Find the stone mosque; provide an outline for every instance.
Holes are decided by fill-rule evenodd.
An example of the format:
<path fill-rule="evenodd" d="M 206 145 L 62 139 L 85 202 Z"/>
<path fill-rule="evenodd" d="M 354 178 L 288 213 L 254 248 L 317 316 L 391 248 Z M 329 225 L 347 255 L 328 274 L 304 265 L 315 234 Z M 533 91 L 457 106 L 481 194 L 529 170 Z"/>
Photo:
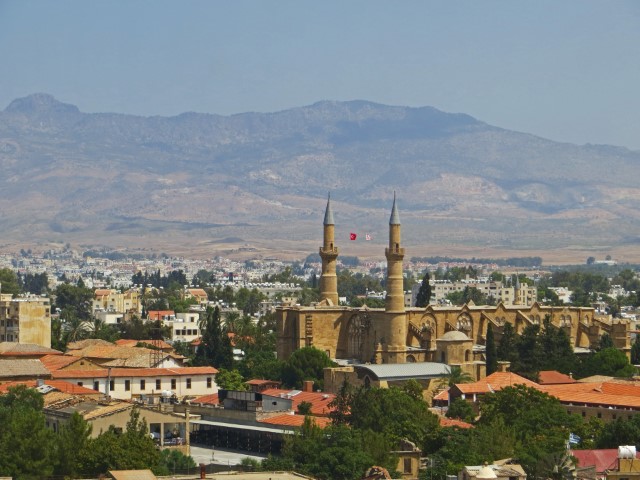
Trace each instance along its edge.
<path fill-rule="evenodd" d="M 496 342 L 500 340 L 504 324 L 510 323 L 519 335 L 528 325 L 541 323 L 548 314 L 553 325 L 565 330 L 576 352 L 585 351 L 599 342 L 601 335 L 609 333 L 616 347 L 630 354 L 629 323 L 625 320 L 613 320 L 607 315 L 598 315 L 593 307 L 547 306 L 534 302 L 529 306 L 516 303 L 512 305 L 481 306 L 470 303 L 460 306 L 429 305 L 425 308 L 405 307 L 403 284 L 403 260 L 406 253 L 401 240 L 401 224 L 395 193 L 389 223 L 389 242 L 385 250 L 387 265 L 385 308 L 352 307 L 339 305 L 336 266 L 339 250 L 334 237 L 335 224 L 330 198 L 328 199 L 323 222 L 323 243 L 319 250 L 322 263 L 320 282 L 320 301 L 313 306 L 286 305 L 276 308 L 278 358 L 285 359 L 294 351 L 303 347 L 312 346 L 325 352 L 332 359 L 352 364 L 401 364 L 419 362 L 436 362 L 460 367 L 477 380 L 485 376 L 485 339 L 488 325 L 492 324 Z"/>

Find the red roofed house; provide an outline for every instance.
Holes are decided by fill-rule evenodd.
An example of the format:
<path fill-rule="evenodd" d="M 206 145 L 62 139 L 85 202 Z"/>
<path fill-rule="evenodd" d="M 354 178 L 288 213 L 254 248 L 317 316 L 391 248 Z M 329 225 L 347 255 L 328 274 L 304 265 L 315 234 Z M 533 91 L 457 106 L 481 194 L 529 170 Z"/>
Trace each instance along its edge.
<path fill-rule="evenodd" d="M 564 374 L 554 370 L 548 371 L 540 371 L 538 377 L 538 383 L 541 385 L 564 384 L 573 384 L 578 382 L 571 376 Z"/>
<path fill-rule="evenodd" d="M 494 373 L 477 382 L 456 384 L 449 389 L 449 403 L 457 398 L 461 398 L 469 401 L 473 403 L 477 403 L 480 397 L 486 394 L 497 391 L 509 386 L 518 385 L 523 385 L 534 388 L 539 388 L 539 384 L 511 372 L 494 372 Z"/>
<path fill-rule="evenodd" d="M 620 447 L 616 449 L 573 450 L 571 450 L 571 455 L 576 458 L 576 465 L 579 470 L 593 468 L 597 479 L 612 478 L 617 479 L 621 477 L 637 480 L 640 476 L 640 456 L 635 451 L 635 447 Z"/>

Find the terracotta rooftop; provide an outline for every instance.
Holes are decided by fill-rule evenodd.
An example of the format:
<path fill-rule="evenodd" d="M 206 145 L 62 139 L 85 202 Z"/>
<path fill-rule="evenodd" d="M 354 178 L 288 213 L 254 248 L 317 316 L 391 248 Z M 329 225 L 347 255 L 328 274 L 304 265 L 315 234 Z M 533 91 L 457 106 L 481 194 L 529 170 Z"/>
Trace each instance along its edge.
<path fill-rule="evenodd" d="M 81 361 L 82 359 L 76 356 L 72 355 L 45 355 L 39 359 L 42 364 L 50 371 L 59 370 L 57 369 L 63 368 L 70 365 L 75 362 Z"/>
<path fill-rule="evenodd" d="M 570 376 L 559 372 L 554 370 L 548 371 L 539 371 L 538 382 L 540 385 L 563 384 L 572 384 L 578 382 Z"/>
<path fill-rule="evenodd" d="M 213 367 L 180 367 L 178 368 L 112 368 L 110 373 L 111 377 L 120 377 L 124 378 L 135 377 L 150 377 L 173 376 L 198 375 L 215 375 L 218 371 Z M 106 378 L 108 375 L 108 369 L 98 369 L 96 370 L 60 370 L 52 372 L 52 376 L 57 379 L 72 378 Z"/>
<path fill-rule="evenodd" d="M 276 383 L 279 384 L 282 382 L 272 380 L 258 379 L 252 379 L 245 382 L 244 383 L 248 385 L 254 385 L 259 386 L 267 384 L 272 384 Z"/>
<path fill-rule="evenodd" d="M 0 379 L 4 378 L 8 380 L 12 378 L 20 377 L 41 378 L 49 377 L 51 374 L 38 359 L 0 359 Z"/>
<path fill-rule="evenodd" d="M 494 372 L 494 373 L 477 382 L 456 384 L 456 386 L 463 394 L 482 394 L 489 393 L 500 390 L 506 387 L 516 385 L 524 385 L 529 387 L 538 388 L 539 384 L 511 372 Z"/>
<path fill-rule="evenodd" d="M 297 390 L 287 390 L 271 388 L 261 392 L 262 395 L 268 395 L 276 397 L 291 398 L 292 402 L 292 408 L 297 412 L 298 405 L 302 402 L 308 402 L 312 404 L 311 414 L 317 416 L 327 416 L 332 409 L 327 405 L 335 398 L 335 394 L 318 392 L 305 392 Z"/>
<path fill-rule="evenodd" d="M 5 357 L 26 356 L 49 355 L 62 355 L 61 351 L 56 350 L 38 345 L 34 344 L 26 344 L 14 342 L 0 342 L 0 356 Z"/>
<path fill-rule="evenodd" d="M 283 426 L 300 427 L 302 426 L 305 420 L 305 416 L 296 414 L 283 414 L 280 415 L 261 420 L 260 423 Z M 331 420 L 326 417 L 320 417 L 312 416 L 311 418 L 314 423 L 321 428 L 324 428 L 330 424 L 331 424 Z"/>
<path fill-rule="evenodd" d="M 61 380 L 55 380 L 49 379 L 44 381 L 44 385 L 50 386 L 61 392 L 76 395 L 102 395 L 102 393 L 76 384 Z M 17 381 L 7 382 L 0 385 L 0 393 L 6 393 L 10 387 L 14 387 L 20 385 L 24 385 L 29 388 L 34 388 L 38 385 L 36 380 L 26 380 L 22 381 Z"/>
<path fill-rule="evenodd" d="M 162 320 L 163 317 L 168 316 L 175 316 L 175 311 L 169 310 L 165 310 L 163 311 L 149 311 L 148 314 L 148 319 L 151 320 Z"/>
<path fill-rule="evenodd" d="M 97 345 L 108 346 L 113 346 L 114 344 L 110 342 L 104 340 L 98 339 L 86 339 L 78 341 L 74 342 L 67 343 L 67 354 L 71 350 L 78 350 Z"/>
<path fill-rule="evenodd" d="M 581 383 L 566 385 L 553 385 L 541 386 L 540 389 L 557 398 L 564 403 L 580 404 L 598 406 L 608 406 L 624 408 L 630 408 L 636 410 L 640 409 L 640 386 L 622 384 L 611 382 L 603 383 Z"/>
<path fill-rule="evenodd" d="M 214 394 L 206 395 L 198 397 L 197 397 L 190 402 L 193 404 L 199 404 L 216 405 L 220 404 L 218 392 Z"/>
<path fill-rule="evenodd" d="M 444 417 L 439 417 L 439 423 L 441 427 L 456 427 L 465 429 L 474 428 L 472 424 L 456 419 L 452 419 Z"/>
<path fill-rule="evenodd" d="M 173 350 L 172 346 L 163 340 L 144 340 L 124 339 L 120 339 L 115 342 L 116 345 L 126 347 L 135 347 L 139 344 L 142 344 L 146 346 L 156 346 L 163 350 Z"/>

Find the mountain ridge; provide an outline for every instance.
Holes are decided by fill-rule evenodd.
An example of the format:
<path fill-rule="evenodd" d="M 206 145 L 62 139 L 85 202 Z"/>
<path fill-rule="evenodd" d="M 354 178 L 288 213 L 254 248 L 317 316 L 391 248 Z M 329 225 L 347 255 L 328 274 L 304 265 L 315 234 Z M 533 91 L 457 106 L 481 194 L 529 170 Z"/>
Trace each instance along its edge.
<path fill-rule="evenodd" d="M 322 207 L 330 190 L 348 228 L 363 228 L 387 214 L 392 190 L 399 190 L 407 242 L 416 248 L 493 249 L 507 248 L 511 251 L 540 251 L 548 247 L 583 252 L 616 250 L 635 257 L 639 231 L 640 191 L 634 184 L 640 173 L 640 153 L 622 147 L 563 143 L 490 125 L 463 113 L 446 113 L 432 107 L 388 106 L 362 100 L 343 102 L 322 100 L 311 105 L 269 113 L 248 112 L 229 116 L 189 112 L 170 117 L 146 117 L 113 113 L 86 113 L 47 94 L 37 94 L 12 101 L 0 114 L 0 164 L 3 169 L 0 223 L 7 244 L 42 243 L 57 241 L 140 247 L 146 231 L 161 232 L 161 238 L 146 238 L 148 247 L 189 251 L 188 236 L 179 231 L 182 224 L 203 244 L 225 238 L 241 238 L 261 251 L 301 251 L 317 248 Z"/>

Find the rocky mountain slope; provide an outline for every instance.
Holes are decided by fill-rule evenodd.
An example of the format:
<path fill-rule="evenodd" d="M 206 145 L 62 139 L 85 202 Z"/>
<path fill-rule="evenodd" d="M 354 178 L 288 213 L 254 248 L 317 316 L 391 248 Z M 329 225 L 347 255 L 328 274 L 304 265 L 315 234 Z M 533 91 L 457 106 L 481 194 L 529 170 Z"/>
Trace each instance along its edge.
<path fill-rule="evenodd" d="M 612 146 L 566 144 L 495 127 L 463 114 L 445 113 L 430 107 L 411 108 L 380 105 L 364 101 L 326 102 L 274 113 L 248 113 L 229 116 L 187 113 L 172 117 L 143 117 L 107 113 L 87 114 L 48 95 L 38 94 L 13 101 L 0 115 L 0 225 L 3 245 L 32 245 L 62 242 L 212 255 L 240 248 L 263 255 L 302 255 L 316 250 L 321 238 L 321 222 L 327 191 L 333 195 L 338 235 L 349 253 L 377 254 L 386 240 L 386 226 L 394 189 L 398 192 L 405 242 L 411 255 L 459 253 L 483 254 L 543 252 L 543 258 L 610 252 L 630 260 L 640 253 L 639 191 L 640 153 Z M 372 234 L 372 242 L 352 244 L 347 241 L 349 231 Z"/>

